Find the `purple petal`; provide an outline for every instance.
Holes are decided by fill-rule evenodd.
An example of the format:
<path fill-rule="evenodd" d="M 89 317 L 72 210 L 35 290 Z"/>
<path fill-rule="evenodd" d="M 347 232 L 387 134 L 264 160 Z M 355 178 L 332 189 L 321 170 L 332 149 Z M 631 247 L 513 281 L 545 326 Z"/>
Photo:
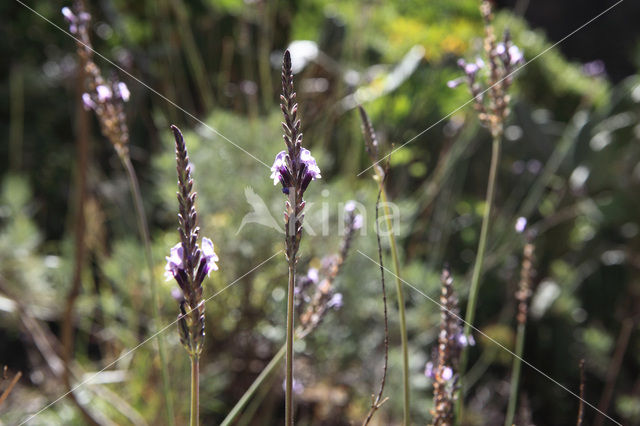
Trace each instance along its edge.
<path fill-rule="evenodd" d="M 453 376 L 453 371 L 450 367 L 446 367 L 446 365 L 442 370 L 442 372 L 441 377 L 446 381 L 450 380 Z"/>
<path fill-rule="evenodd" d="M 270 178 L 274 180 L 274 186 L 281 182 L 281 169 L 286 166 L 286 157 L 287 153 L 284 151 L 280 151 L 276 156 L 272 167 L 271 168 L 271 172 Z"/>
<path fill-rule="evenodd" d="M 170 279 L 175 277 L 179 270 L 184 269 L 183 262 L 183 248 L 180 242 L 170 249 L 170 256 L 166 256 L 167 263 L 165 267 L 165 276 L 166 280 L 170 280 Z"/>
<path fill-rule="evenodd" d="M 74 23 L 77 19 L 76 15 L 73 13 L 69 7 L 64 7 L 60 10 L 65 19 L 70 23 Z"/>
<path fill-rule="evenodd" d="M 343 306 L 343 297 L 341 293 L 335 293 L 328 302 L 327 305 L 328 308 L 332 308 L 339 309 Z"/>
<path fill-rule="evenodd" d="M 434 366 L 433 362 L 430 361 L 426 363 L 424 373 L 425 376 L 432 379 L 434 378 Z"/>
<path fill-rule="evenodd" d="M 216 263 L 219 259 L 214 250 L 214 246 L 211 240 L 203 236 L 201 250 L 203 256 L 206 261 L 206 267 L 207 275 L 209 275 L 211 271 L 217 271 L 218 267 Z"/>
<path fill-rule="evenodd" d="M 450 88 L 455 88 L 459 86 L 465 82 L 464 78 L 457 78 L 447 82 L 447 86 Z"/>
<path fill-rule="evenodd" d="M 91 96 L 87 93 L 83 93 L 82 98 L 83 103 L 85 110 L 91 110 L 95 109 L 97 105 L 96 104 L 91 98 Z"/>
<path fill-rule="evenodd" d="M 98 94 L 98 99 L 100 102 L 104 102 L 112 97 L 112 92 L 110 88 L 105 85 L 98 85 L 96 88 L 97 96 Z"/>
<path fill-rule="evenodd" d="M 356 215 L 354 218 L 353 225 L 353 229 L 356 230 L 361 229 L 363 226 L 363 216 L 361 215 Z"/>
<path fill-rule="evenodd" d="M 130 92 L 128 88 L 124 82 L 119 82 L 117 87 L 120 97 L 124 102 L 128 102 L 128 101 L 130 97 Z"/>

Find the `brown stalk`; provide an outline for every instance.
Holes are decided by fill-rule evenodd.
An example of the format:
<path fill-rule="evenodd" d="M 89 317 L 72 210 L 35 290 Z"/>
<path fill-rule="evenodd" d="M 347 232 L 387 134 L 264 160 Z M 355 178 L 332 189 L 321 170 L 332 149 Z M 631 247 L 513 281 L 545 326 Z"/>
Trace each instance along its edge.
<path fill-rule="evenodd" d="M 367 416 L 363 422 L 363 426 L 368 425 L 376 411 L 389 399 L 387 398 L 382 398 L 386 381 L 386 377 L 388 368 L 388 353 L 389 341 L 388 318 L 386 290 L 382 251 L 379 229 L 379 207 L 382 191 L 387 174 L 385 169 L 383 176 L 382 183 L 379 189 L 375 207 L 376 217 L 376 232 L 378 251 L 378 258 L 380 266 L 381 284 L 383 298 L 384 314 L 384 358 L 383 373 L 379 390 L 377 396 L 372 395 L 372 404 Z M 364 113 L 363 118 L 363 122 L 367 123 L 368 119 Z M 361 114 L 365 111 L 360 107 Z M 375 146 L 372 142 L 370 146 Z M 377 148 L 377 141 L 375 145 Z M 372 131 L 370 134 L 374 134 Z"/>
<path fill-rule="evenodd" d="M 14 375 L 14 376 L 8 386 L 0 396 L 0 406 L 2 405 L 13 389 L 21 377 L 23 372 L 19 371 Z M 5 365 L 5 373 L 7 368 Z"/>
<path fill-rule="evenodd" d="M 88 112 L 84 110 L 81 99 L 84 88 L 86 61 L 82 57 L 77 71 L 76 94 L 76 112 L 77 126 L 76 149 L 76 181 L 75 185 L 77 191 L 74 209 L 75 213 L 74 246 L 74 267 L 71 287 L 67 295 L 62 321 L 61 331 L 62 357 L 65 367 L 63 373 L 63 381 L 71 399 L 81 412 L 88 423 L 93 425 L 98 424 L 78 401 L 72 391 L 70 365 L 73 358 L 74 346 L 73 314 L 75 303 L 82 287 L 82 272 L 85 261 L 85 237 L 86 225 L 84 207 L 86 199 L 88 152 L 89 126 Z"/>

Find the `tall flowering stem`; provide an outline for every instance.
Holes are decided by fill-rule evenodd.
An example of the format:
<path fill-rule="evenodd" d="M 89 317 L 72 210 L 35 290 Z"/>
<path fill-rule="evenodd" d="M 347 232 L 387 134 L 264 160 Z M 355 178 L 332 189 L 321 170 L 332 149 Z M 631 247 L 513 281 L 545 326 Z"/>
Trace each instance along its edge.
<path fill-rule="evenodd" d="M 217 264 L 218 259 L 212 241 L 206 237 L 202 237 L 201 248 L 198 243 L 199 231 L 195 206 L 196 194 L 193 190 L 193 182 L 187 149 L 181 132 L 177 127 L 172 125 L 176 146 L 176 153 L 178 184 L 177 196 L 179 207 L 178 217 L 180 242 L 171 249 L 165 269 L 165 275 L 167 279 L 174 278 L 182 293 L 179 299 L 178 329 L 181 343 L 189 355 L 191 362 L 191 408 L 190 425 L 194 426 L 199 424 L 199 359 L 204 347 L 205 327 L 205 311 L 202 282 L 213 271 L 219 270 Z"/>
<path fill-rule="evenodd" d="M 518 391 L 521 367 L 521 361 L 524 348 L 526 327 L 528 312 L 528 302 L 532 292 L 532 279 L 535 272 L 534 266 L 535 256 L 535 246 L 533 242 L 533 232 L 529 232 L 527 238 L 528 240 L 524 247 L 521 268 L 521 273 L 517 291 L 515 296 L 518 304 L 516 342 L 515 351 L 516 356 L 513 359 L 509 400 L 507 412 L 505 419 L 505 426 L 512 426 L 515 414 L 518 397 Z"/>
<path fill-rule="evenodd" d="M 137 176 L 129 155 L 129 133 L 124 110 L 124 104 L 130 99 L 130 93 L 125 83 L 119 81 L 115 78 L 108 80 L 103 77 L 100 70 L 93 60 L 93 51 L 89 34 L 90 14 L 85 11 L 83 0 L 75 0 L 73 10 L 68 7 L 62 7 L 61 13 L 69 25 L 69 30 L 76 39 L 77 52 L 85 77 L 85 91 L 82 95 L 82 101 L 85 109 L 94 111 L 99 122 L 102 134 L 108 139 L 113 146 L 127 174 L 137 219 L 140 236 L 145 248 L 145 256 L 149 275 L 153 323 L 155 330 L 159 330 L 160 316 L 158 307 L 159 303 L 154 275 L 154 266 L 151 248 L 150 235 Z M 157 334 L 158 352 L 160 359 L 164 398 L 167 415 L 167 421 L 170 426 L 174 424 L 174 414 L 169 381 L 164 339 L 162 334 Z M 63 335 L 69 333 L 63 331 Z"/>
<path fill-rule="evenodd" d="M 354 203 L 348 202 L 346 206 L 345 231 L 338 253 L 329 255 L 323 258 L 320 269 L 310 268 L 306 275 L 298 278 L 294 292 L 295 297 L 294 306 L 300 313 L 299 324 L 295 332 L 296 339 L 303 339 L 318 327 L 328 312 L 333 309 L 339 309 L 342 305 L 342 294 L 335 291 L 334 283 L 341 271 L 353 238 L 357 230 L 361 228 L 363 219 L 361 215 L 355 213 L 350 207 Z M 286 353 L 286 343 L 276 354 L 262 371 L 224 419 L 220 426 L 228 426 L 234 423 L 237 418 L 257 391 L 280 365 Z"/>
<path fill-rule="evenodd" d="M 379 144 L 373 127 L 370 120 L 363 107 L 359 106 L 359 110 L 362 124 L 362 129 L 365 141 L 365 148 L 372 162 L 375 173 L 374 179 L 378 184 L 384 211 L 389 240 L 390 248 L 394 269 L 399 318 L 403 364 L 403 425 L 408 426 L 410 423 L 410 395 L 409 372 L 408 339 L 407 334 L 404 296 L 403 287 L 400 276 L 401 276 L 399 259 L 395 237 L 391 219 L 392 217 L 388 203 L 388 199 L 384 183 L 386 174 L 385 170 L 378 164 Z"/>
<path fill-rule="evenodd" d="M 442 291 L 440 299 L 441 305 L 441 328 L 438 341 L 438 364 L 435 372 L 434 395 L 433 424 L 436 426 L 453 424 L 453 394 L 452 383 L 454 368 L 459 356 L 459 347 L 457 338 L 460 334 L 460 326 L 458 316 L 458 302 L 452 287 L 453 280 L 449 271 L 445 268 L 442 274 Z"/>
<path fill-rule="evenodd" d="M 505 32 L 501 41 L 497 42 L 494 34 L 492 9 L 490 1 L 482 0 L 480 7 L 485 29 L 484 46 L 484 51 L 488 64 L 488 73 L 484 87 L 480 82 L 478 78 L 485 65 L 484 61 L 479 59 L 469 64 L 461 58 L 457 63 L 463 70 L 465 75 L 448 83 L 449 87 L 453 88 L 466 83 L 474 99 L 474 107 L 477 111 L 480 122 L 489 129 L 492 137 L 492 150 L 484 212 L 470 289 L 465 319 L 464 334 L 469 336 L 474 319 L 478 296 L 479 283 L 483 265 L 493 205 L 504 124 L 510 112 L 508 107 L 510 99 L 507 91 L 513 82 L 512 74 L 517 70 L 517 66 L 524 62 L 524 58 L 519 48 L 512 43 L 509 31 Z M 468 349 L 464 348 L 461 356 L 460 371 L 465 372 L 468 359 Z M 462 406 L 458 401 L 458 413 L 460 418 Z"/>
<path fill-rule="evenodd" d="M 473 337 L 464 335 L 462 330 L 458 298 L 453 288 L 453 279 L 449 270 L 446 266 L 441 274 L 441 292 L 440 301 L 441 313 L 440 330 L 438 338 L 438 344 L 431 361 L 427 362 L 424 374 L 433 381 L 433 408 L 431 412 L 433 417 L 432 424 L 436 426 L 451 426 L 454 421 L 454 405 L 457 398 L 457 390 L 459 386 L 459 363 L 461 351 L 467 346 L 476 344 Z"/>
<path fill-rule="evenodd" d="M 284 132 L 283 136 L 287 149 L 278 153 L 271 169 L 275 185 L 281 183 L 283 193 L 288 195 L 288 199 L 285 204 L 285 242 L 289 273 L 287 307 L 286 360 L 285 411 L 285 425 L 293 425 L 293 351 L 294 329 L 294 297 L 296 265 L 301 237 L 305 203 L 303 195 L 310 182 L 321 177 L 320 170 L 310 152 L 302 147 L 301 123 L 297 116 L 298 106 L 294 89 L 290 54 L 287 50 L 284 55 L 282 69 L 282 84 L 281 107 L 284 117 L 282 125 Z"/>

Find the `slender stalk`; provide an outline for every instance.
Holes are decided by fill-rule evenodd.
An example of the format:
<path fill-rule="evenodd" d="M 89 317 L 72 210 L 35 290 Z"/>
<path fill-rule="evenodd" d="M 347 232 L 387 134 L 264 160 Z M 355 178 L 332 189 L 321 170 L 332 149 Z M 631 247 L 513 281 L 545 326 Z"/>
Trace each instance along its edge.
<path fill-rule="evenodd" d="M 513 359 L 511 378 L 509 400 L 507 412 L 504 425 L 509 426 L 513 425 L 513 421 L 516 409 L 519 383 L 521 367 L 521 361 L 524 345 L 525 338 L 526 324 L 522 323 L 518 324 L 517 331 L 515 353 L 516 355 Z"/>
<path fill-rule="evenodd" d="M 378 194 L 375 207 L 376 223 L 375 221 L 378 252 L 378 258 L 380 265 L 381 285 L 383 300 L 384 324 L 384 355 L 383 374 L 381 380 L 379 391 L 376 397 L 372 396 L 372 404 L 369 412 L 363 422 L 363 426 L 367 426 L 375 413 L 388 398 L 382 399 L 386 382 L 386 378 L 388 369 L 388 352 L 389 342 L 388 319 L 387 305 L 386 288 L 384 274 L 384 269 L 382 249 L 379 228 L 379 207 L 383 186 L 384 188 L 384 178 L 379 188 Z"/>
<path fill-rule="evenodd" d="M 196 353 L 190 357 L 191 361 L 191 385 L 190 426 L 199 426 L 199 357 Z"/>
<path fill-rule="evenodd" d="M 286 347 L 286 381 L 285 404 L 285 424 L 289 426 L 293 425 L 293 366 L 294 320 L 294 295 L 295 273 L 295 258 L 291 257 L 289 261 L 288 302 L 287 311 L 287 324 Z"/>
<path fill-rule="evenodd" d="M 584 368 L 585 360 L 581 359 L 579 363 L 580 375 L 580 398 L 578 414 L 576 426 L 582 426 L 584 418 L 584 401 L 585 379 L 585 373 Z"/>
<path fill-rule="evenodd" d="M 152 301 L 152 312 L 154 331 L 159 330 L 159 300 L 153 270 L 153 259 L 152 255 L 149 230 L 144 211 L 140 189 L 135 170 L 128 155 L 121 155 L 120 158 L 126 171 L 135 208 L 138 224 L 139 232 L 145 248 L 145 256 L 149 273 L 150 290 Z M 160 359 L 163 390 L 167 414 L 167 421 L 170 426 L 174 426 L 174 411 L 171 397 L 171 393 L 164 339 L 162 334 L 158 334 L 156 337 L 158 345 L 158 351 Z"/>
<path fill-rule="evenodd" d="M 229 413 L 223 421 L 220 426 L 229 426 L 238 416 L 251 399 L 257 390 L 261 387 L 264 382 L 280 364 L 286 353 L 287 346 L 283 345 L 281 348 L 267 365 L 245 393 Z"/>
<path fill-rule="evenodd" d="M 22 376 L 22 372 L 18 371 L 14 376 L 13 378 L 9 384 L 0 396 L 0 405 L 2 405 Z M 5 365 L 5 369 L 6 371 L 6 367 Z"/>
<path fill-rule="evenodd" d="M 501 147 L 500 135 L 494 135 L 492 143 L 492 152 L 484 211 L 478 248 L 474 266 L 465 319 L 464 335 L 469 336 L 474 319 L 479 287 L 479 282 L 482 270 L 487 240 L 487 236 L 490 223 L 490 218 L 492 211 L 496 183 L 496 179 Z M 462 350 L 460 366 L 460 380 L 459 384 L 462 396 L 464 394 L 463 377 L 467 364 L 469 347 L 465 346 Z M 459 398 L 457 404 L 457 421 L 460 421 L 462 410 L 462 402 Z"/>
<path fill-rule="evenodd" d="M 403 425 L 409 425 L 410 421 L 410 411 L 409 413 L 410 401 L 409 370 L 407 331 L 403 287 L 400 278 L 400 268 L 394 232 L 389 232 L 390 249 L 393 263 L 398 303 L 403 364 Z M 386 191 L 381 178 L 380 182 L 381 190 L 381 197 L 384 204 L 385 218 L 388 232 L 392 229 L 391 214 L 388 204 Z"/>
<path fill-rule="evenodd" d="M 86 255 L 85 242 L 86 224 L 84 206 L 85 208 L 87 182 L 89 126 L 88 114 L 78 101 L 76 111 L 77 124 L 76 153 L 76 171 L 75 182 L 77 191 L 74 209 L 74 266 L 71 286 L 66 298 L 61 327 L 62 358 L 65 365 L 62 375 L 63 382 L 69 392 L 69 397 L 81 412 L 87 424 L 94 425 L 98 424 L 92 415 L 80 402 L 72 391 L 71 367 L 74 350 L 74 317 L 75 303 L 80 293 L 82 286 L 82 274 Z M 77 93 L 77 100 L 81 97 L 85 75 L 84 66 L 79 66 L 78 71 L 78 77 L 76 89 Z"/>
<path fill-rule="evenodd" d="M 389 239 L 391 252 L 394 268 L 400 323 L 401 343 L 403 359 L 403 425 L 407 426 L 410 422 L 410 397 L 409 374 L 408 348 L 403 288 L 400 278 L 400 268 L 394 232 L 389 232 Z M 385 178 L 387 173 L 378 163 L 379 146 L 375 132 L 370 120 L 363 107 L 359 106 L 363 133 L 365 141 L 365 147 L 373 163 L 373 168 L 376 175 L 373 179 L 378 182 L 381 198 L 384 204 L 384 209 L 387 228 L 388 232 L 392 230 L 391 215 L 389 207 L 387 194 L 384 186 Z"/>

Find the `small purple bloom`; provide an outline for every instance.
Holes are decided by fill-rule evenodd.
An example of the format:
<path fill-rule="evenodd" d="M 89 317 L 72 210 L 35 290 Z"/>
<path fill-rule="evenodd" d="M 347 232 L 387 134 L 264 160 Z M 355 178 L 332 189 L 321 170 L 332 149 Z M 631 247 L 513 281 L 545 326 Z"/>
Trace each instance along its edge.
<path fill-rule="evenodd" d="M 345 203 L 345 207 L 344 208 L 346 212 L 350 213 L 356 210 L 356 203 L 354 200 L 350 200 Z"/>
<path fill-rule="evenodd" d="M 445 380 L 446 381 L 450 381 L 453 376 L 453 371 L 450 367 L 446 366 L 442 369 L 442 371 L 441 378 Z"/>
<path fill-rule="evenodd" d="M 90 95 L 87 93 L 83 93 L 82 98 L 83 103 L 85 110 L 93 110 L 97 107 L 96 103 L 92 100 Z"/>
<path fill-rule="evenodd" d="M 112 92 L 110 88 L 105 85 L 97 85 L 96 90 L 98 97 L 99 102 L 104 102 L 106 101 L 112 97 Z"/>
<path fill-rule="evenodd" d="M 585 63 L 582 67 L 582 72 L 586 75 L 590 77 L 594 77 L 604 75 L 606 72 L 605 63 L 601 60 L 595 60 L 590 62 Z"/>
<path fill-rule="evenodd" d="M 117 89 L 120 97 L 124 102 L 128 102 L 128 101 L 130 97 L 130 92 L 128 88 L 124 82 L 119 82 L 117 86 Z"/>
<path fill-rule="evenodd" d="M 468 63 L 463 59 L 459 59 L 456 64 L 462 68 L 469 79 L 474 80 L 477 73 L 484 66 L 484 62 L 479 58 L 477 58 L 475 63 Z"/>
<path fill-rule="evenodd" d="M 335 293 L 327 303 L 327 307 L 329 308 L 340 309 L 343 305 L 343 297 L 341 293 Z"/>
<path fill-rule="evenodd" d="M 76 15 L 73 13 L 69 7 L 64 7 L 60 10 L 65 19 L 70 23 L 74 23 L 78 20 L 77 19 Z"/>
<path fill-rule="evenodd" d="M 361 229 L 363 226 L 363 216 L 359 214 L 355 216 L 353 222 L 353 229 L 356 230 Z"/>
<path fill-rule="evenodd" d="M 211 271 L 217 271 L 218 267 L 216 263 L 219 259 L 214 250 L 214 246 L 212 242 L 209 238 L 203 237 L 202 240 L 202 249 L 201 247 L 203 257 L 206 261 L 206 265 L 205 269 L 208 276 L 209 276 Z"/>
<path fill-rule="evenodd" d="M 274 185 L 277 185 L 278 183 L 282 183 L 283 177 L 283 172 L 287 172 L 286 163 L 286 157 L 287 155 L 285 151 L 280 151 L 276 156 L 275 160 L 271 169 L 271 174 L 270 178 L 274 180 Z"/>
<path fill-rule="evenodd" d="M 516 232 L 520 233 L 524 232 L 525 229 L 527 224 L 527 219 L 524 217 L 519 217 L 516 222 L 515 227 Z"/>
<path fill-rule="evenodd" d="M 461 347 L 471 346 L 475 346 L 475 341 L 472 335 L 466 336 L 464 334 L 460 333 L 457 337 L 458 343 Z"/>
<path fill-rule="evenodd" d="M 452 89 L 464 84 L 465 80 L 465 78 L 464 77 L 460 77 L 455 79 L 447 81 L 447 86 Z"/>
<path fill-rule="evenodd" d="M 302 148 L 300 152 L 300 159 L 301 163 L 305 165 L 307 174 L 313 180 L 321 178 L 321 172 L 314 158 L 311 154 L 309 150 Z"/>
<path fill-rule="evenodd" d="M 180 242 L 170 249 L 170 256 L 166 256 L 167 263 L 165 267 L 165 271 L 164 276 L 167 281 L 175 277 L 179 271 L 184 269 L 183 260 L 183 248 Z"/>
<path fill-rule="evenodd" d="M 517 46 L 513 45 L 511 45 L 508 50 L 509 55 L 510 65 L 513 66 L 521 63 L 524 62 L 524 57 L 522 52 Z"/>
<path fill-rule="evenodd" d="M 318 269 L 314 268 L 311 268 L 308 270 L 307 277 L 311 282 L 316 283 L 320 280 L 319 279 Z"/>
<path fill-rule="evenodd" d="M 433 362 L 429 361 L 428 361 L 425 366 L 424 374 L 427 378 L 434 379 L 435 377 L 434 370 L 434 366 Z"/>

